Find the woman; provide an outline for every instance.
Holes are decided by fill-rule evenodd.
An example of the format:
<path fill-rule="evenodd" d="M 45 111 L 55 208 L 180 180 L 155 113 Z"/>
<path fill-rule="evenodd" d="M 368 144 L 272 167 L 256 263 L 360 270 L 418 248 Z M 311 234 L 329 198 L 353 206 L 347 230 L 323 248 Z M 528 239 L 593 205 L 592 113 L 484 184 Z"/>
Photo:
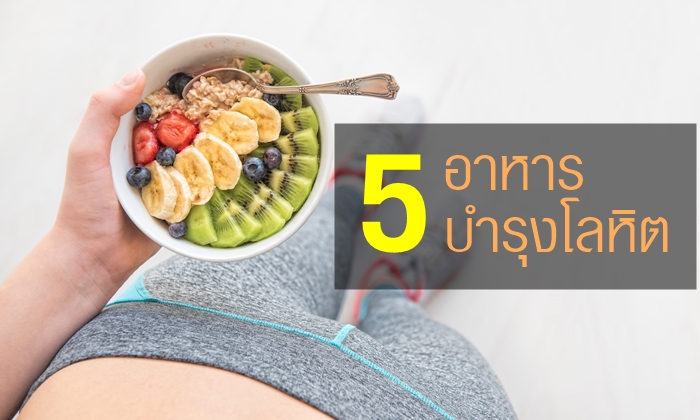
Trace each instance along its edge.
<path fill-rule="evenodd" d="M 329 418 L 516 418 L 501 386 L 479 353 L 459 334 L 426 318 L 420 306 L 397 290 L 380 290 L 411 276 L 416 264 L 401 264 L 401 274 L 372 281 L 380 287 L 364 297 L 358 328 L 335 321 L 343 294 L 333 289 L 333 197 L 327 196 L 304 227 L 286 243 L 261 256 L 238 263 L 212 264 L 176 257 L 147 272 L 115 305 L 104 306 L 131 274 L 159 249 L 125 216 L 114 193 L 109 164 L 110 143 L 119 124 L 119 117 L 138 104 L 146 81 L 143 72 L 136 69 L 117 84 L 95 93 L 70 148 L 64 191 L 56 221 L 51 230 L 0 286 L 0 418 L 11 418 L 22 405 L 21 418 Z M 337 178 L 335 194 L 343 209 L 339 213 L 339 234 L 351 235 L 364 210 L 354 174 Z M 428 286 L 444 281 L 444 271 L 427 265 Z M 347 265 L 352 252 L 350 240 L 346 251 L 339 253 L 335 264 Z M 447 254 L 438 254 L 442 269 L 446 266 Z"/>

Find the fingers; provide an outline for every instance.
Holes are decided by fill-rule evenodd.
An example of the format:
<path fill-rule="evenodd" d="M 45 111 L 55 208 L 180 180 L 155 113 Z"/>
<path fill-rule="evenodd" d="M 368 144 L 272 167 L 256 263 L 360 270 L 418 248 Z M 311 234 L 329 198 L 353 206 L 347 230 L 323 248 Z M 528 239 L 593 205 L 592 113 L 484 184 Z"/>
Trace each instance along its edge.
<path fill-rule="evenodd" d="M 146 79 L 144 74 L 139 68 L 129 73 L 118 83 L 94 93 L 71 146 L 94 154 L 95 157 L 108 158 L 111 142 L 119 125 L 120 117 L 135 107 L 140 101 L 145 85 Z"/>

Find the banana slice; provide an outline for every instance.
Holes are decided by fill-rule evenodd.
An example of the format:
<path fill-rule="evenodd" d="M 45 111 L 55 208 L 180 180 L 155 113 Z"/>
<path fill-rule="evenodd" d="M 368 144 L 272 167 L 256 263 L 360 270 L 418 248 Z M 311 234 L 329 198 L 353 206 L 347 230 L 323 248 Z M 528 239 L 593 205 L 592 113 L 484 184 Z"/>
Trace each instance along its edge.
<path fill-rule="evenodd" d="M 258 147 L 258 128 L 256 122 L 247 116 L 239 112 L 227 111 L 220 111 L 218 118 L 210 122 L 205 122 L 201 124 L 201 130 L 217 137 L 225 142 L 233 148 L 238 155 L 244 155 L 249 153 Z"/>
<path fill-rule="evenodd" d="M 267 103 L 263 100 L 254 98 L 244 97 L 230 109 L 239 112 L 247 116 L 256 122 L 259 136 L 258 142 L 262 143 L 266 143 L 274 140 L 278 138 L 281 130 L 281 118 L 279 112 L 272 106 Z"/>
<path fill-rule="evenodd" d="M 190 197 L 192 205 L 198 205 L 205 204 L 212 197 L 215 188 L 213 171 L 208 161 L 204 155 L 193 146 L 189 146 L 177 154 L 173 166 L 178 171 L 184 176 L 191 191 Z"/>
<path fill-rule="evenodd" d="M 170 223 L 175 223 L 180 222 L 186 218 L 190 211 L 192 205 L 190 197 L 191 195 L 191 191 L 185 177 L 173 167 L 166 167 L 165 170 L 171 178 L 178 193 L 176 202 L 173 211 L 173 215 L 167 218 L 166 221 Z"/>
<path fill-rule="evenodd" d="M 151 172 L 151 182 L 141 189 L 142 200 L 149 214 L 154 217 L 161 219 L 166 219 L 172 216 L 176 204 L 178 193 L 173 181 L 166 171 L 156 160 L 145 166 Z"/>
<path fill-rule="evenodd" d="M 200 132 L 194 140 L 194 147 L 206 157 L 213 171 L 215 185 L 221 190 L 228 190 L 234 188 L 240 177 L 242 166 L 241 161 L 236 152 L 231 146 L 212 134 L 204 132 Z"/>

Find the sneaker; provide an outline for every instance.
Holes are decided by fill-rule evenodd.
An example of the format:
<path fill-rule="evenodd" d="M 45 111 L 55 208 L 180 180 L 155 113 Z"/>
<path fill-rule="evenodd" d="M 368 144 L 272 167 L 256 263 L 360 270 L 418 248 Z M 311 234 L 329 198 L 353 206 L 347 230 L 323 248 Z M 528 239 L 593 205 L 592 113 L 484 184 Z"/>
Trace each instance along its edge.
<path fill-rule="evenodd" d="M 446 242 L 447 227 L 446 223 L 447 211 L 438 212 L 427 221 L 424 235 L 420 243 L 414 248 L 404 253 L 394 254 L 381 254 L 368 266 L 359 282 L 358 291 L 354 296 L 353 307 L 353 318 L 357 323 L 363 318 L 365 299 L 373 290 L 382 289 L 395 289 L 403 292 L 406 298 L 423 305 L 433 296 L 434 291 L 444 289 L 456 275 L 465 263 L 469 253 L 459 253 L 451 251 Z M 441 209 L 456 208 L 453 197 L 449 206 L 441 206 L 435 207 Z"/>

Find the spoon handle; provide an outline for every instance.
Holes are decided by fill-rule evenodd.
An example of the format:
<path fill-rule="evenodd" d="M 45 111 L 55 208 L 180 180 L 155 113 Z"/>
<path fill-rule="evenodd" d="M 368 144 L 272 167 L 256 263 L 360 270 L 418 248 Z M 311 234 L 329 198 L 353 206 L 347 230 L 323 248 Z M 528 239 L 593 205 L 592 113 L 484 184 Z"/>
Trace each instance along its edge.
<path fill-rule="evenodd" d="M 394 100 L 400 87 L 392 75 L 384 73 L 379 73 L 362 77 L 347 79 L 329 83 L 294 86 L 272 86 L 260 85 L 256 88 L 263 93 L 276 94 L 294 94 L 298 93 L 307 94 L 333 94 L 348 95 L 367 96 Z"/>

